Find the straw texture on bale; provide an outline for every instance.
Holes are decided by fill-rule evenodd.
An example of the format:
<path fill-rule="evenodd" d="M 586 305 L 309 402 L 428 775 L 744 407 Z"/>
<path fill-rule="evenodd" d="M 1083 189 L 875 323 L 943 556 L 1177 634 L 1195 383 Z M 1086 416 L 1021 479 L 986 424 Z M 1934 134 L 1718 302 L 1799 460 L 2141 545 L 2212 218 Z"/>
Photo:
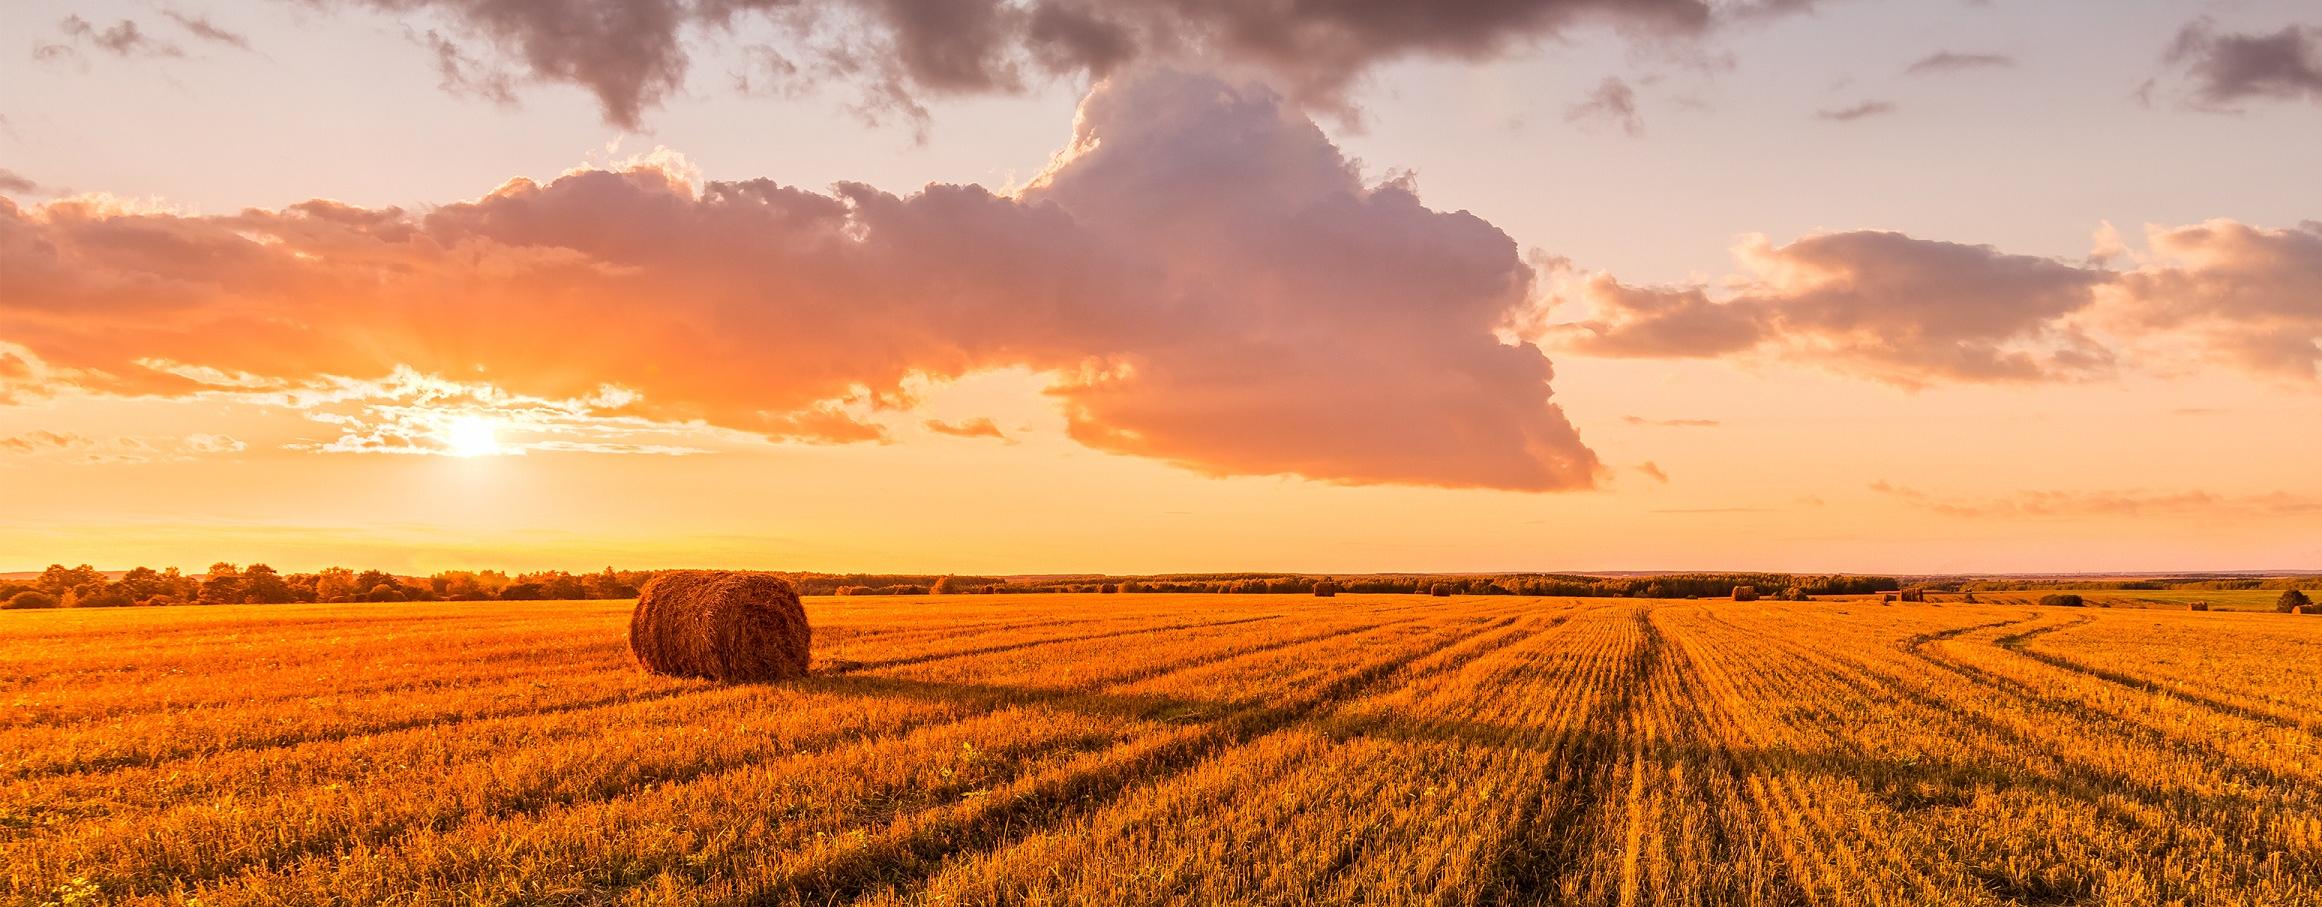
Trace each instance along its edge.
<path fill-rule="evenodd" d="M 653 673 L 728 681 L 773 680 L 805 676 L 809 667 L 810 631 L 800 599 L 790 583 L 779 576 L 761 571 L 672 571 L 655 576 L 642 590 L 630 626 L 630 646 L 639 663 Z"/>

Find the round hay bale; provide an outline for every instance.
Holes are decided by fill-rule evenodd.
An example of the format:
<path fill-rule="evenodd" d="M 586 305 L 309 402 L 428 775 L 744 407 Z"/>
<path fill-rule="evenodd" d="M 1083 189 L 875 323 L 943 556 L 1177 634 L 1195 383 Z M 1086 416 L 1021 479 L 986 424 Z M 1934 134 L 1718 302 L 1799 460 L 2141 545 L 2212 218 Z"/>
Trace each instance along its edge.
<path fill-rule="evenodd" d="M 1337 583 L 1327 580 L 1315 582 L 1312 591 L 1313 595 L 1319 597 L 1333 597 L 1338 594 L 1340 588 Z"/>
<path fill-rule="evenodd" d="M 810 629 L 800 599 L 791 584 L 780 576 L 765 572 L 692 570 L 660 573 L 642 588 L 630 627 L 630 647 L 642 667 L 654 673 L 728 681 L 777 680 L 805 676 L 810 662 Z"/>

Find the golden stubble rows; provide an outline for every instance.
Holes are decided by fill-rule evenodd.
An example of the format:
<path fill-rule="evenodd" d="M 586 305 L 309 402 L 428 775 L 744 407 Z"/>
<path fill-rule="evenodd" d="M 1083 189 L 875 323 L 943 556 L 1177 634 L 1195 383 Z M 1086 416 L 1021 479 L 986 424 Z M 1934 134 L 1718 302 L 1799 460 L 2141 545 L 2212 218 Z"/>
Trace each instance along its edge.
<path fill-rule="evenodd" d="M 19 902 L 263 904 L 1303 903 L 1426 904 L 2322 904 L 2321 622 L 2274 615 L 1957 606 L 1361 596 L 1034 595 L 811 600 L 818 672 L 794 684 L 724 686 L 641 675 L 622 650 L 620 603 L 203 608 L 8 615 L 0 645 L 0 835 L 7 899 Z"/>

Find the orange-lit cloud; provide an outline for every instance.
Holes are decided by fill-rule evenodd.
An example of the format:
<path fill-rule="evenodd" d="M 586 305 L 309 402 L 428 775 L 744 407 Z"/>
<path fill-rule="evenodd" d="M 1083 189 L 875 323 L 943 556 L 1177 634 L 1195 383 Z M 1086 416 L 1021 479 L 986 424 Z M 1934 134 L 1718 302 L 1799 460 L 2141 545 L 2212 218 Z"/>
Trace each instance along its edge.
<path fill-rule="evenodd" d="M 963 438 L 987 438 L 1001 440 L 1008 440 L 1006 436 L 991 418 L 977 418 L 956 422 L 947 422 L 939 420 L 926 420 L 923 426 L 934 433 Z"/>
<path fill-rule="evenodd" d="M 1165 460 L 1209 474 L 1295 474 L 1328 481 L 1543 490 L 1590 486 L 1599 464 L 1549 397 L 1550 363 L 1530 342 L 1502 342 L 1496 331 L 1528 303 L 1533 279 L 1507 235 L 1473 215 L 1428 210 L 1407 182 L 1367 185 L 1324 134 L 1271 91 L 1162 71 L 1103 83 L 1082 105 L 1073 146 L 1019 196 L 947 184 L 900 196 L 852 183 L 821 194 L 761 180 L 696 184 L 665 164 L 510 182 L 486 197 L 418 212 L 317 202 L 215 217 L 143 211 L 77 198 L 29 207 L 0 199 L 0 269 L 9 274 L 0 328 L 47 381 L 118 394 L 282 393 L 403 374 L 548 406 L 588 400 L 579 417 L 712 426 L 786 438 L 848 442 L 882 437 L 864 413 L 910 406 L 908 382 L 1020 365 L 1050 375 L 1073 437 L 1094 447 Z M 347 444 L 404 447 L 433 433 L 392 397 L 343 419 Z"/>

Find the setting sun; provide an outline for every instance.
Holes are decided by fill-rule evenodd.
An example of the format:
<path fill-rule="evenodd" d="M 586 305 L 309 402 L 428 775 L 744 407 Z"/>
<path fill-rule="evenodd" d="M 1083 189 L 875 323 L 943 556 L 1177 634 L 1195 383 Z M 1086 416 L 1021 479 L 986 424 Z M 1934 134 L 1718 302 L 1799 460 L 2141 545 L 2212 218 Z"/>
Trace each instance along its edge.
<path fill-rule="evenodd" d="M 445 441 L 452 455 L 462 457 L 473 457 L 493 455 L 503 452 L 499 444 L 494 423 L 490 420 L 475 416 L 462 416 L 451 422 L 445 434 Z"/>

